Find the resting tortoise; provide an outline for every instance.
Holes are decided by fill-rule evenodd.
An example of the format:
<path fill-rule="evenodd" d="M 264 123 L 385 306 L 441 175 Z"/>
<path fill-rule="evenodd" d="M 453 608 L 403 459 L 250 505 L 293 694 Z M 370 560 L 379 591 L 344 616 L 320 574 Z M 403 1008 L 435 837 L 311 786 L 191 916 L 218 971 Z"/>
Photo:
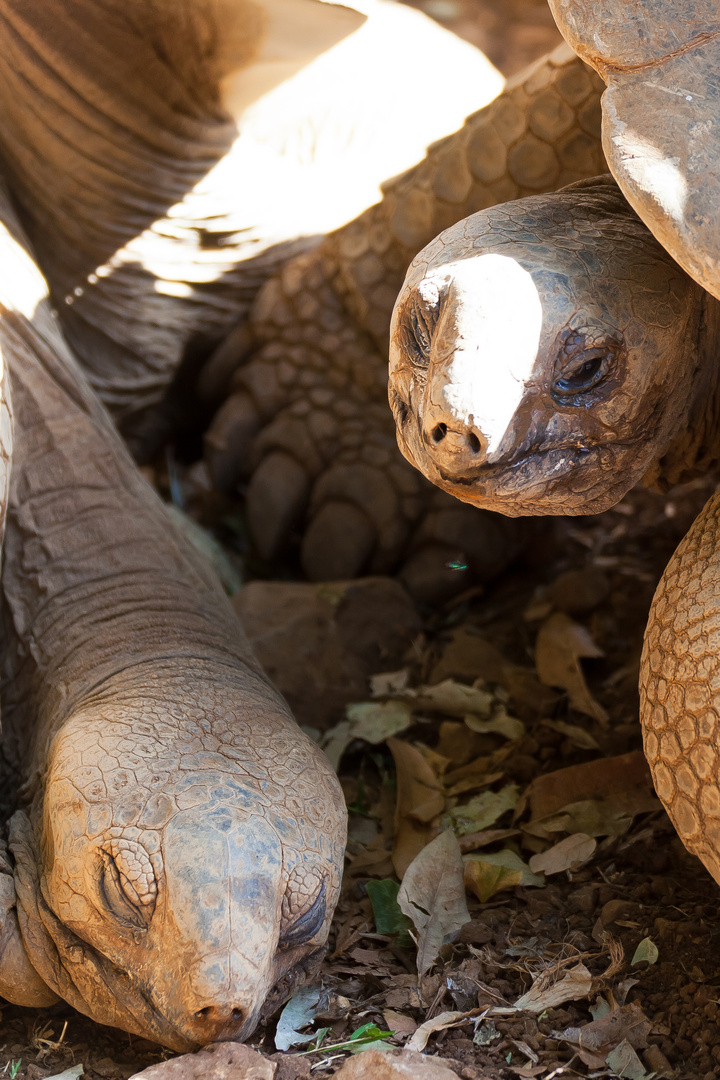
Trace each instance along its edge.
<path fill-rule="evenodd" d="M 596 512 L 614 504 L 640 478 L 671 481 L 719 462 L 717 355 L 720 344 L 720 269 L 717 57 L 720 28 L 716 4 L 698 2 L 685 16 L 669 6 L 634 0 L 620 11 L 615 3 L 553 0 L 554 15 L 571 44 L 605 77 L 603 144 L 614 175 L 578 183 L 551 195 L 530 198 L 482 212 L 446 230 L 413 261 L 395 310 L 391 351 L 390 393 L 402 452 L 429 478 L 462 500 L 511 515 Z M 684 842 L 720 884 L 720 791 L 718 745 L 720 657 L 720 495 L 707 503 L 666 569 L 651 607 L 641 666 L 641 716 L 645 748 L 658 792 Z"/>
<path fill-rule="evenodd" d="M 107 414 L 90 390 L 59 330 L 44 285 L 4 191 L 0 191 L 0 344 L 2 385 L 0 493 L 5 527 L 1 586 L 3 781 L 14 778 L 19 804 L 0 849 L 0 995 L 20 1005 L 47 1005 L 61 997 L 91 1017 L 183 1052 L 222 1038 L 246 1038 L 257 1022 L 318 967 L 340 887 L 346 816 L 340 785 L 323 754 L 296 726 L 285 703 L 258 666 L 222 589 L 205 562 L 174 528 L 161 503 L 137 471 Z"/>
<path fill-rule="evenodd" d="M 393 570 L 410 547 L 413 560 L 443 566 L 455 552 L 490 575 L 518 540 L 508 523 L 494 517 L 480 534 L 477 517 L 423 482 L 397 453 L 386 403 L 386 344 L 392 304 L 410 259 L 441 227 L 489 204 L 571 182 L 605 169 L 599 141 L 599 79 L 567 49 L 513 82 L 484 112 L 503 80 L 479 52 L 402 5 L 363 0 L 349 7 L 309 0 L 15 0 L 0 0 L 0 143 L 5 175 L 49 286 L 64 332 L 96 389 L 141 457 L 163 436 L 221 406 L 207 438 L 207 459 L 215 485 L 229 491 L 246 488 L 249 525 L 262 556 L 272 558 L 299 532 L 305 571 L 315 579 Z M 420 108 L 407 108 L 407 90 L 422 69 L 433 74 Z M 480 109 L 456 135 L 424 149 Z M 381 202 L 379 184 L 412 166 L 411 172 L 386 184 Z"/>

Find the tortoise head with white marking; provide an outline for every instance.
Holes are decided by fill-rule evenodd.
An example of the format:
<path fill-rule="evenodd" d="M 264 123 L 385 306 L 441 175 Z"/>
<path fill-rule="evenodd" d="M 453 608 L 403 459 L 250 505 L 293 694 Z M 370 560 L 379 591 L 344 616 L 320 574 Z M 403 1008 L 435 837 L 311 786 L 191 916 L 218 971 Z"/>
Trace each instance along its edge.
<path fill-rule="evenodd" d="M 697 368 L 706 297 L 637 219 L 612 181 L 601 179 L 481 212 L 448 229 L 415 258 L 396 305 L 391 334 L 390 393 L 402 453 L 437 485 L 466 502 L 510 515 L 595 513 L 611 506 L 665 455 L 698 393 Z"/>

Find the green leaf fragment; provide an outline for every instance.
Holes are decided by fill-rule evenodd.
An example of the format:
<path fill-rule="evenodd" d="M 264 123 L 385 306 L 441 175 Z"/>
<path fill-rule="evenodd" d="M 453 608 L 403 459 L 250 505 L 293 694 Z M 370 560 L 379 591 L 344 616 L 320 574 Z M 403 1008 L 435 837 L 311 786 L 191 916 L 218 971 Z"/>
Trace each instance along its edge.
<path fill-rule="evenodd" d="M 492 1021 L 482 1021 L 476 1028 L 473 1038 L 473 1044 L 480 1046 L 486 1046 L 501 1036 L 501 1032 L 498 1031 Z"/>
<path fill-rule="evenodd" d="M 449 816 L 453 830 L 457 836 L 462 836 L 488 828 L 496 822 L 503 814 L 515 807 L 519 797 L 519 790 L 516 783 L 508 783 L 498 792 L 486 791 L 476 796 L 465 805 L 456 807 L 450 811 Z"/>
<path fill-rule="evenodd" d="M 593 1005 L 589 1005 L 589 1010 L 594 1020 L 600 1019 L 606 1015 L 611 1011 L 608 1001 L 600 994 Z"/>
<path fill-rule="evenodd" d="M 657 961 L 659 954 L 658 948 L 650 938 L 646 936 L 638 945 L 631 961 L 631 966 L 643 962 L 653 964 Z"/>
<path fill-rule="evenodd" d="M 519 885 L 540 887 L 545 885 L 545 879 L 543 875 L 534 874 L 518 855 L 509 848 L 500 852 L 477 855 L 472 854 L 465 857 L 465 882 L 467 887 L 471 889 L 482 903 L 487 902 L 496 892 Z"/>
<path fill-rule="evenodd" d="M 411 948 L 414 943 L 408 931 L 412 928 L 412 922 L 401 910 L 397 901 L 400 885 L 391 878 L 381 880 L 369 880 L 366 884 L 366 889 L 372 904 L 377 933 L 392 935 L 397 934 L 397 944 L 402 948 Z"/>
<path fill-rule="evenodd" d="M 628 1041 L 625 1039 L 606 1056 L 606 1063 L 614 1075 L 625 1080 L 651 1080 L 655 1073 L 647 1073 L 641 1061 Z"/>

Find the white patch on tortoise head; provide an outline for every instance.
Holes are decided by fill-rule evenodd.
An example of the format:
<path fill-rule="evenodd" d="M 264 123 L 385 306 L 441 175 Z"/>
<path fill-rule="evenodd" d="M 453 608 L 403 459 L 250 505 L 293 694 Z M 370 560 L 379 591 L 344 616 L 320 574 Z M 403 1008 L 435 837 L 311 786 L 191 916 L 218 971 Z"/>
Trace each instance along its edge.
<path fill-rule="evenodd" d="M 442 370 L 441 402 L 437 402 L 434 379 L 433 398 L 435 404 L 442 404 L 459 423 L 471 425 L 485 438 L 487 460 L 491 462 L 512 422 L 536 366 L 543 319 L 542 305 L 533 276 L 512 257 L 492 252 L 442 266 L 443 279 L 451 274 L 451 283 L 435 341 L 441 353 L 436 362 Z"/>

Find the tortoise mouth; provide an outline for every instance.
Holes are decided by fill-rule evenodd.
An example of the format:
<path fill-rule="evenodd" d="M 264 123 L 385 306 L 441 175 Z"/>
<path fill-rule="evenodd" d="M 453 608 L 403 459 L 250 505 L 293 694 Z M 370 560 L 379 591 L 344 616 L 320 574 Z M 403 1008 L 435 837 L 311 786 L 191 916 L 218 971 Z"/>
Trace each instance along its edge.
<path fill-rule="evenodd" d="M 613 452 L 624 449 L 621 444 L 605 445 L 593 444 L 587 445 L 567 444 L 529 451 L 525 450 L 508 456 L 496 462 L 480 464 L 464 470 L 450 473 L 436 466 L 428 454 L 428 460 L 433 466 L 433 471 L 447 483 L 455 483 L 470 487 L 479 482 L 507 479 L 521 479 L 524 485 L 540 482 L 554 482 L 569 473 L 592 462 L 603 449 Z"/>
<path fill-rule="evenodd" d="M 589 514 L 601 512 L 615 504 L 646 471 L 646 464 L 638 457 L 627 463 L 627 456 L 633 449 L 629 442 L 614 442 L 605 444 L 569 445 L 550 447 L 516 455 L 501 462 L 479 465 L 471 469 L 450 473 L 437 467 L 430 458 L 426 459 L 426 474 L 430 480 L 449 493 L 466 502 L 511 516 L 531 516 L 561 514 Z"/>

